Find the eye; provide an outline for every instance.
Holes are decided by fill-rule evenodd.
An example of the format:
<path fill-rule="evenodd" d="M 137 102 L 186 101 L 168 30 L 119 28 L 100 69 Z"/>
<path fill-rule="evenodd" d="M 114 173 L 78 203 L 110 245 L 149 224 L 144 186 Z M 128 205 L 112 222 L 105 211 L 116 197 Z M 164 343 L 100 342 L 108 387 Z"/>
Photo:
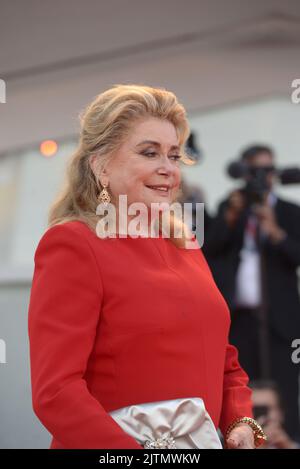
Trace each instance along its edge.
<path fill-rule="evenodd" d="M 153 158 L 158 155 L 158 153 L 154 151 L 144 151 L 146 152 L 142 152 L 141 154 L 150 158 Z M 176 154 L 174 155 L 170 155 L 169 158 L 174 160 L 175 161 L 179 160 L 181 157 L 181 155 Z"/>
<path fill-rule="evenodd" d="M 142 154 L 148 157 L 150 157 L 150 158 L 155 156 L 156 155 L 158 154 L 155 152 L 142 152 Z"/>
<path fill-rule="evenodd" d="M 177 154 L 175 155 L 171 155 L 170 158 L 175 160 L 176 161 L 180 159 L 181 157 L 182 156 Z"/>

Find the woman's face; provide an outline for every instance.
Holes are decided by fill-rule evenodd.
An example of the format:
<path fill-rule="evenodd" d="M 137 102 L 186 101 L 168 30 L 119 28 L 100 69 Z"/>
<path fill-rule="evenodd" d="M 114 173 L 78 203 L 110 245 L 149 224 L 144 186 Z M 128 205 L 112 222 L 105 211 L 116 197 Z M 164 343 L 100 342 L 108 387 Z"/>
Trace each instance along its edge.
<path fill-rule="evenodd" d="M 176 195 L 180 182 L 180 171 L 178 159 L 180 155 L 180 150 L 175 128 L 169 121 L 155 118 L 148 118 L 134 125 L 133 130 L 107 165 L 100 182 L 108 183 L 108 191 L 118 200 L 118 196 L 123 194 L 127 195 L 127 201 L 128 205 L 135 202 L 143 202 L 149 209 L 152 203 L 159 203 L 166 202 L 170 204 L 176 199 Z"/>

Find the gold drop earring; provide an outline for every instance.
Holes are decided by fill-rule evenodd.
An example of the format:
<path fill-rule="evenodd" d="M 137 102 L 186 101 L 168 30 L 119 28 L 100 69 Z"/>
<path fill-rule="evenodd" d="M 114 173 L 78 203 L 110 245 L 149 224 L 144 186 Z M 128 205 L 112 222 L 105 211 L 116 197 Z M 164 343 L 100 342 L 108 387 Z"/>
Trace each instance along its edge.
<path fill-rule="evenodd" d="M 111 200 L 110 196 L 106 188 L 107 187 L 109 187 L 105 184 L 103 184 L 103 188 L 98 197 L 99 202 L 104 204 L 105 206 L 109 204 Z"/>

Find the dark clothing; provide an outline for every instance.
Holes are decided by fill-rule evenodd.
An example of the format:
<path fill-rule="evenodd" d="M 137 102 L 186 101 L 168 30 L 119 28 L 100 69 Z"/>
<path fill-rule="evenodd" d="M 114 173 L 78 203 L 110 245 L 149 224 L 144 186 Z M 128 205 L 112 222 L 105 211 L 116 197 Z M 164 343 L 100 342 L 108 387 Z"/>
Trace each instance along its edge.
<path fill-rule="evenodd" d="M 287 232 L 288 237 L 277 245 L 273 245 L 269 240 L 264 240 L 263 249 L 265 258 L 267 285 L 267 299 L 269 303 L 270 311 L 269 323 L 272 328 L 276 330 L 279 335 L 288 340 L 300 337 L 300 304 L 298 288 L 298 280 L 296 270 L 300 263 L 300 207 L 294 204 L 278 198 L 274 209 L 279 226 Z M 235 284 L 240 252 L 243 245 L 243 236 L 248 213 L 245 210 L 234 228 L 229 228 L 224 219 L 224 211 L 228 202 L 224 201 L 220 206 L 216 218 L 211 222 L 204 242 L 203 251 L 208 260 L 216 282 L 231 309 L 235 306 L 234 302 Z"/>
<path fill-rule="evenodd" d="M 299 365 L 294 364 L 291 359 L 291 348 L 285 339 L 281 337 L 274 331 L 269 335 L 270 371 L 270 375 L 280 388 L 281 400 L 285 413 L 286 429 L 291 436 L 298 441 L 300 436 L 299 431 L 299 414 L 297 411 L 297 404 L 299 397 L 299 388 L 297 384 L 299 375 Z M 229 338 L 230 342 L 236 346 L 239 351 L 239 360 L 241 365 L 247 372 L 252 381 L 261 379 L 261 365 L 259 335 L 259 316 L 258 311 L 244 308 L 240 308 L 232 310 L 232 324 Z M 243 331 L 247 331 L 246 335 Z"/>
<path fill-rule="evenodd" d="M 287 234 L 287 238 L 275 245 L 266 237 L 261 245 L 264 262 L 264 279 L 268 335 L 269 339 L 268 348 L 270 360 L 270 377 L 276 381 L 287 403 L 287 427 L 290 435 L 299 433 L 299 420 L 298 399 L 299 387 L 298 383 L 299 365 L 293 363 L 291 357 L 293 350 L 291 346 L 292 340 L 300 337 L 300 305 L 297 274 L 296 270 L 300 263 L 300 207 L 293 203 L 277 198 L 274 209 L 278 224 Z M 225 200 L 220 204 L 218 212 L 215 218 L 210 224 L 204 244 L 203 250 L 213 274 L 218 287 L 229 305 L 232 320 L 231 331 L 231 341 L 239 350 L 241 363 L 251 379 L 257 379 L 261 377 L 261 361 L 259 335 L 260 316 L 261 312 L 255 310 L 249 311 L 237 307 L 234 303 L 236 276 L 240 260 L 240 253 L 243 246 L 244 232 L 250 209 L 245 209 L 234 227 L 230 229 L 223 215 L 229 201 Z"/>

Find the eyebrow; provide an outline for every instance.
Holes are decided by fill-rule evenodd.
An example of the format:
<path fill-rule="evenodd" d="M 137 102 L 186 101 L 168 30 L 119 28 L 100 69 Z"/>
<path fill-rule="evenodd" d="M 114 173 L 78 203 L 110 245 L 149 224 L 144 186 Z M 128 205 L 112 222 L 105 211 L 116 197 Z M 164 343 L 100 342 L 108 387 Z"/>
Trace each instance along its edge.
<path fill-rule="evenodd" d="M 162 145 L 159 142 L 150 140 L 145 140 L 136 145 L 137 147 L 145 144 L 151 144 L 155 146 L 159 147 Z M 171 148 L 171 150 L 178 150 L 181 148 L 177 145 L 172 145 Z"/>

